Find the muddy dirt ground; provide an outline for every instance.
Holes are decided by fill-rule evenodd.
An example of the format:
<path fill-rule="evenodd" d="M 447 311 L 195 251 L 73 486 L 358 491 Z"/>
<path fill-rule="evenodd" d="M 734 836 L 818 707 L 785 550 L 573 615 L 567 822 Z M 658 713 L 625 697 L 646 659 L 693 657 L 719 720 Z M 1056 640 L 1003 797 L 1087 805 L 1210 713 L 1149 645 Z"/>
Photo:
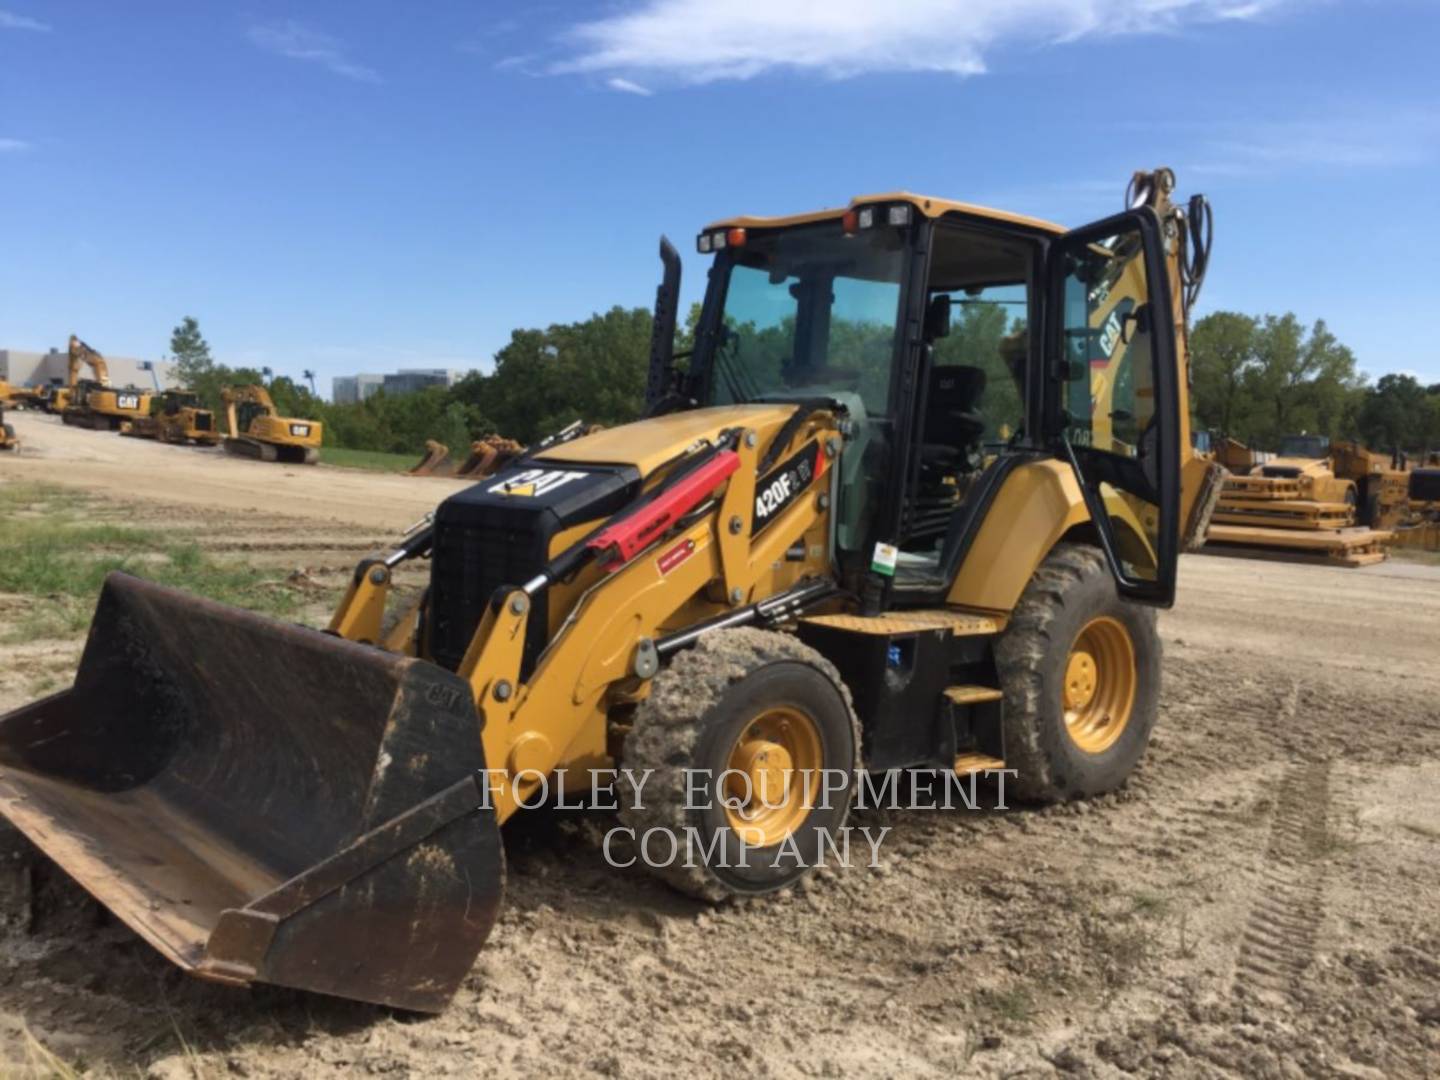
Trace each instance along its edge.
<path fill-rule="evenodd" d="M 233 991 L 184 978 L 44 863 L 14 861 L 4 879 L 10 921 L 0 941 L 0 1070 L 162 1076 L 412 1075 L 1097 1076 L 1440 1076 L 1440 567 L 1393 562 L 1359 571 L 1192 555 L 1182 561 L 1179 604 L 1160 618 L 1167 659 L 1160 721 L 1148 757 L 1125 790 L 1091 802 L 1044 809 L 865 812 L 859 824 L 890 827 L 876 868 L 829 869 L 790 895 L 714 908 L 677 896 L 636 870 L 611 869 L 598 848 L 608 816 L 536 812 L 508 826 L 509 898 L 494 936 L 448 1012 L 433 1019 L 272 989 Z M 101 494 L 94 513 L 196 531 L 205 546 L 281 578 L 301 569 L 314 586 L 317 618 L 357 558 L 457 485 L 319 468 L 305 472 L 60 428 L 46 418 L 20 416 L 25 455 L 0 458 L 0 477 L 81 485 Z M 81 643 L 70 640 L 12 646 L 0 668 L 0 710 L 29 701 L 37 678 L 68 679 Z"/>

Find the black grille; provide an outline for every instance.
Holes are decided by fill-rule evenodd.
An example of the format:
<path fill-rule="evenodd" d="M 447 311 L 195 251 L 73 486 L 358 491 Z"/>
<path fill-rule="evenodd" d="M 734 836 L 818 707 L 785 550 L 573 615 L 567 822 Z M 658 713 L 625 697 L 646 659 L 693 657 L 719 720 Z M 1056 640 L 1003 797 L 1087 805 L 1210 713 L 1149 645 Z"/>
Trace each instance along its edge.
<path fill-rule="evenodd" d="M 1409 478 L 1409 499 L 1418 502 L 1431 502 L 1440 501 L 1440 469 L 1434 468 L 1423 468 L 1412 471 Z"/>
<path fill-rule="evenodd" d="M 445 519 L 445 503 L 437 519 L 432 558 L 430 604 L 431 621 L 430 652 L 436 663 L 452 671 L 457 670 L 488 602 L 500 586 L 525 584 L 543 568 L 548 544 L 539 515 L 511 513 L 503 523 L 492 519 L 469 522 Z M 527 674 L 544 643 L 544 619 L 533 618 L 527 630 L 524 669 Z"/>
<path fill-rule="evenodd" d="M 501 586 L 521 586 L 537 576 L 554 553 L 551 549 L 556 535 L 574 526 L 602 520 L 628 502 L 639 488 L 639 473 L 629 466 L 550 463 L 513 466 L 445 500 L 436 511 L 429 606 L 429 653 L 437 664 L 457 671 L 487 605 Z M 528 622 L 521 678 L 527 678 L 547 640 L 546 603 L 537 603 Z"/>
<path fill-rule="evenodd" d="M 1291 479 L 1298 478 L 1301 473 L 1300 467 L 1288 466 L 1262 466 L 1262 475 L 1271 478 L 1284 478 Z"/>
<path fill-rule="evenodd" d="M 196 413 L 195 420 L 195 429 L 201 431 L 209 431 L 213 429 L 213 415 L 208 412 Z"/>

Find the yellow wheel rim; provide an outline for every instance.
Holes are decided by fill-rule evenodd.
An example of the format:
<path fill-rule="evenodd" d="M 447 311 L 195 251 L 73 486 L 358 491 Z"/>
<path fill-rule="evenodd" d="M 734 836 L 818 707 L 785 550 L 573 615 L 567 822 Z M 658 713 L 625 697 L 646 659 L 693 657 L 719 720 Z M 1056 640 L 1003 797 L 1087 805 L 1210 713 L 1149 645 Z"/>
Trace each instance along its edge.
<path fill-rule="evenodd" d="M 728 824 L 747 845 L 764 848 L 779 844 L 799 827 L 811 810 L 819 792 L 823 762 L 823 744 L 817 724 L 809 715 L 792 706 L 777 706 L 762 711 L 743 727 L 729 754 L 721 791 Z"/>
<path fill-rule="evenodd" d="M 1085 624 L 1071 646 L 1064 676 L 1063 701 L 1066 728 L 1073 742 L 1086 753 L 1098 754 L 1112 746 L 1124 731 L 1132 714 L 1138 679 L 1133 642 L 1124 624 L 1110 616 L 1100 616 Z"/>

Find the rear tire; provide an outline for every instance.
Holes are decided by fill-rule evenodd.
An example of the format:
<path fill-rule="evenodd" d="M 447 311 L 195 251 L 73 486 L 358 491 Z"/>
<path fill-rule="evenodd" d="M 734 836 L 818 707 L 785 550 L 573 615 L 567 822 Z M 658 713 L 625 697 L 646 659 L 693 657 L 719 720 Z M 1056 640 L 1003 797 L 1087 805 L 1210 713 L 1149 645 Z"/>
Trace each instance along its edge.
<path fill-rule="evenodd" d="M 1092 546 L 1066 543 L 1058 545 L 1035 572 L 995 650 L 1005 705 L 1004 746 L 1006 766 L 1018 770 L 1012 786 L 1022 801 L 1054 802 L 1097 795 L 1121 787 L 1144 754 L 1158 713 L 1162 651 L 1153 610 L 1121 599 L 1102 554 Z"/>
<path fill-rule="evenodd" d="M 624 745 L 623 765 L 639 777 L 654 769 L 637 800 L 632 796 L 618 814 L 634 834 L 637 863 L 681 891 L 714 902 L 732 896 L 768 893 L 791 885 L 824 859 L 823 836 L 837 842 L 849 812 L 859 760 L 860 732 L 849 694 L 834 666 L 790 635 L 745 628 L 708 633 L 654 678 L 650 697 L 640 706 Z M 764 784 L 772 784 L 769 809 L 756 802 L 726 807 L 723 796 L 737 804 Z M 672 838 L 678 854 L 669 860 Z M 807 778 L 812 798 L 803 795 Z"/>

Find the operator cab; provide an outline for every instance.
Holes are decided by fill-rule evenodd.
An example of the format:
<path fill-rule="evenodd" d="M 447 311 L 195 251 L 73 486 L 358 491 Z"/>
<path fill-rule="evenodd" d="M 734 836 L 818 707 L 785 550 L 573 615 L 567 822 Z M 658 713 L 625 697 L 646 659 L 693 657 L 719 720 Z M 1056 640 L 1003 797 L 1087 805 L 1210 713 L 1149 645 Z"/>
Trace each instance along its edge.
<path fill-rule="evenodd" d="M 840 412 L 847 439 L 837 474 L 832 548 L 841 581 L 857 591 L 878 566 L 885 578 L 883 606 L 942 603 L 992 499 L 1015 467 L 1044 458 L 1061 458 L 1075 470 L 1098 528 L 1122 593 L 1166 603 L 1172 594 L 1177 513 L 1161 493 L 1179 487 L 1176 421 L 1159 426 L 1161 382 L 1174 397 L 1173 339 L 1156 344 L 1156 310 L 1170 314 L 1157 217 L 1142 207 L 1072 234 L 1044 222 L 908 195 L 856 201 L 849 210 L 791 219 L 738 219 L 700 234 L 698 249 L 715 255 L 688 370 L 652 382 L 701 407 L 779 401 Z"/>

